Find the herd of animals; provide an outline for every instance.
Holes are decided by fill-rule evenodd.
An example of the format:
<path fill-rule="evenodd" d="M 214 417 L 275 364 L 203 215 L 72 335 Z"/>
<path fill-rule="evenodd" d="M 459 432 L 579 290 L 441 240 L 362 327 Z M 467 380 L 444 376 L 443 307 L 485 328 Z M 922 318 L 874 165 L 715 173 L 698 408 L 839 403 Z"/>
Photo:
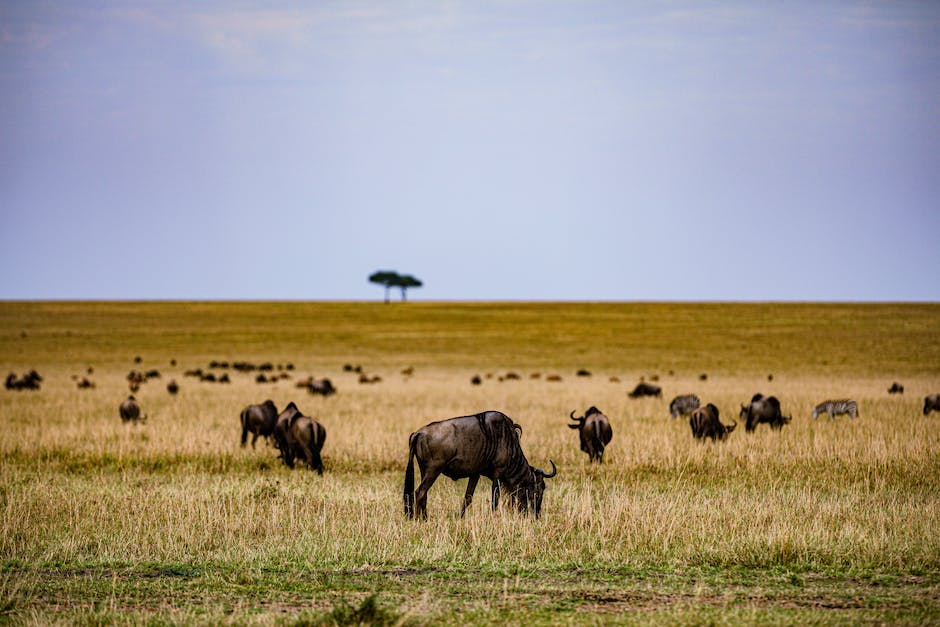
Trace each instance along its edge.
<path fill-rule="evenodd" d="M 557 468 L 551 459 L 551 472 L 530 465 L 521 448 L 522 427 L 500 411 L 488 411 L 430 423 L 411 434 L 403 490 L 405 516 L 427 518 L 427 492 L 441 474 L 454 480 L 468 478 L 468 483 L 461 511 L 462 517 L 471 503 L 480 476 L 491 479 L 491 509 L 497 509 L 501 492 L 506 493 L 514 507 L 539 517 L 546 480 L 556 476 Z M 292 469 L 299 460 L 319 474 L 323 473 L 322 449 L 326 438 L 326 429 L 318 419 L 303 414 L 292 401 L 280 412 L 271 400 L 245 407 L 240 414 L 241 446 L 246 447 L 250 433 L 252 448 L 260 437 L 272 442 L 284 464 Z M 737 427 L 737 420 L 728 425 L 721 422 L 719 409 L 712 403 L 702 405 L 698 395 L 687 394 L 674 397 L 668 406 L 671 417 L 688 416 L 692 436 L 699 440 L 723 441 Z M 613 434 L 609 419 L 596 406 L 590 406 L 581 417 L 571 411 L 569 428 L 578 431 L 581 450 L 588 455 L 590 463 L 602 463 L 605 449 L 610 444 Z M 768 424 L 772 430 L 781 430 L 793 418 L 782 414 L 780 400 L 758 393 L 742 406 L 738 416 L 745 424 L 746 432 L 754 432 L 759 424 Z M 854 419 L 860 416 L 857 402 L 851 399 L 825 400 L 813 409 L 812 419 L 826 413 L 832 419 L 844 414 Z M 42 377 L 34 369 L 20 378 L 11 372 L 5 381 L 7 390 L 38 390 Z M 148 419 L 132 394 L 118 406 L 121 421 L 137 423 Z M 331 395 L 337 391 L 329 380 L 309 377 L 297 383 L 315 394 Z M 628 394 L 632 399 L 645 396 L 662 397 L 660 386 L 642 381 Z M 135 392 L 141 383 L 160 375 L 155 371 L 142 374 L 132 370 L 128 378 L 131 391 Z M 924 398 L 923 415 L 940 410 L 940 394 L 931 394 Z M 903 393 L 903 386 L 895 382 L 888 391 L 892 394 Z M 168 393 L 176 394 L 179 388 L 174 380 L 167 384 Z M 415 489 L 414 462 L 419 468 L 421 481 Z M 372 383 L 379 379 L 361 374 L 360 383 Z M 254 370 L 253 365 L 236 362 L 238 370 Z M 187 375 L 207 380 L 203 372 L 187 371 Z M 361 368 L 346 365 L 344 370 L 361 373 Z M 85 378 L 78 387 L 95 387 Z M 473 385 L 481 384 L 479 378 L 474 376 Z M 266 365 L 261 370 L 274 370 Z"/>

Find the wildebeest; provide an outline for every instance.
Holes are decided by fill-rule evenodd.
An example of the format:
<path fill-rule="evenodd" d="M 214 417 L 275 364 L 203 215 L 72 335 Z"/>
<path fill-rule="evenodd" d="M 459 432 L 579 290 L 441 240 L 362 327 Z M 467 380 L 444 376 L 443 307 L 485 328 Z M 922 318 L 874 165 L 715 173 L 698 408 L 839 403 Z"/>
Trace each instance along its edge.
<path fill-rule="evenodd" d="M 297 457 L 302 457 L 310 467 L 322 474 L 323 466 L 320 454 L 326 436 L 325 429 L 319 421 L 303 415 L 294 402 L 290 402 L 280 413 L 277 417 L 273 434 L 276 446 L 280 451 L 281 458 L 288 467 L 293 468 Z"/>
<path fill-rule="evenodd" d="M 77 383 L 78 389 L 92 389 L 96 387 L 94 382 L 86 377 L 82 377 Z"/>
<path fill-rule="evenodd" d="M 926 416 L 932 411 L 936 411 L 940 412 L 940 394 L 932 394 L 925 397 L 923 412 L 923 415 Z"/>
<path fill-rule="evenodd" d="M 36 370 L 31 370 L 21 377 L 17 377 L 13 372 L 9 373 L 6 379 L 5 384 L 6 389 L 11 390 L 40 390 L 40 383 L 43 379 Z"/>
<path fill-rule="evenodd" d="M 817 405 L 814 409 L 812 415 L 813 420 L 817 419 L 820 414 L 827 413 L 830 419 L 834 419 L 838 414 L 846 414 L 851 418 L 855 418 L 859 415 L 856 401 L 848 399 L 843 399 L 839 400 L 827 400 Z"/>
<path fill-rule="evenodd" d="M 491 508 L 497 509 L 501 485 L 505 488 L 522 512 L 532 511 L 535 517 L 539 518 L 546 480 L 557 475 L 557 469 L 551 460 L 552 472 L 548 473 L 529 464 L 520 446 L 521 427 L 499 411 L 487 411 L 478 414 L 458 417 L 431 423 L 412 433 L 409 438 L 409 453 L 404 482 L 404 509 L 407 517 L 420 516 L 427 519 L 427 493 L 440 474 L 453 480 L 469 478 L 461 512 L 462 517 L 472 501 L 473 494 L 480 476 L 488 477 L 492 482 Z M 414 463 L 416 458 L 422 480 L 416 492 L 414 488 Z"/>
<path fill-rule="evenodd" d="M 709 402 L 706 406 L 697 408 L 691 412 L 689 423 L 694 437 L 700 440 L 710 437 L 713 441 L 725 439 L 738 425 L 734 420 L 732 425 L 723 425 L 719 419 L 719 409 L 713 404 Z"/>
<path fill-rule="evenodd" d="M 669 409 L 671 417 L 674 419 L 681 415 L 683 416 L 688 415 L 700 407 L 700 401 L 699 397 L 693 394 L 682 395 L 677 396 L 670 402 Z"/>
<path fill-rule="evenodd" d="M 628 395 L 629 397 L 634 398 L 645 396 L 661 397 L 662 393 L 660 386 L 644 382 L 640 382 L 636 386 Z"/>
<path fill-rule="evenodd" d="M 269 439 L 273 436 L 274 430 L 278 417 L 278 412 L 272 400 L 268 399 L 262 403 L 250 405 L 244 408 L 240 414 L 240 423 L 242 428 L 241 441 L 242 448 L 246 445 L 249 432 L 253 434 L 251 444 L 254 449 L 258 437 Z"/>
<path fill-rule="evenodd" d="M 759 423 L 768 423 L 773 430 L 780 430 L 783 426 L 791 421 L 791 416 L 782 416 L 779 400 L 775 396 L 765 397 L 757 392 L 752 398 L 750 403 L 742 406 L 739 418 L 746 420 L 746 432 L 753 432 Z"/>
<path fill-rule="evenodd" d="M 123 422 L 136 421 L 146 421 L 147 415 L 141 416 L 140 411 L 140 407 L 136 399 L 132 394 L 127 399 L 120 404 L 119 409 L 119 414 Z"/>
<path fill-rule="evenodd" d="M 579 433 L 581 450 L 589 455 L 590 462 L 602 463 L 605 448 L 610 442 L 612 438 L 612 429 L 608 419 L 596 406 L 591 406 L 583 416 L 576 418 L 573 410 L 570 414 L 570 419 L 578 422 L 567 425 L 572 429 L 577 429 Z"/>
<path fill-rule="evenodd" d="M 890 394 L 904 394 L 904 386 L 898 382 L 893 382 L 891 386 L 889 387 L 888 392 Z"/>
<path fill-rule="evenodd" d="M 324 396 L 329 396 L 336 393 L 336 389 L 329 378 L 316 379 L 311 378 L 306 387 L 311 394 L 318 394 Z"/>
<path fill-rule="evenodd" d="M 478 375 L 474 375 L 471 379 L 471 384 L 474 385 L 478 385 L 482 384 L 482 380 L 480 376 Z"/>
<path fill-rule="evenodd" d="M 318 474 L 323 475 L 323 465 L 321 452 L 327 434 L 325 428 L 320 422 L 314 418 L 300 414 L 295 414 L 290 418 L 286 431 L 287 448 L 285 460 L 289 467 L 293 467 L 294 458 L 302 458 L 312 470 L 316 470 Z"/>
<path fill-rule="evenodd" d="M 174 378 L 173 380 L 169 381 L 167 385 L 167 390 L 170 394 L 174 395 L 178 393 L 179 387 Z"/>

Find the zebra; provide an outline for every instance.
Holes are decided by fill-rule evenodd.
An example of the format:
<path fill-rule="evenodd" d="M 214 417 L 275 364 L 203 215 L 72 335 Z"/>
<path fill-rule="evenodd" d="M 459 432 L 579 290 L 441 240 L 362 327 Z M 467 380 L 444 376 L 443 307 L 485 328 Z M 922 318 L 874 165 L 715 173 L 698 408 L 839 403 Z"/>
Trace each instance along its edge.
<path fill-rule="evenodd" d="M 689 415 L 691 412 L 700 407 L 700 401 L 699 397 L 693 394 L 676 396 L 670 403 L 669 408 L 672 418 L 676 418 L 680 415 Z"/>
<path fill-rule="evenodd" d="M 846 414 L 853 419 L 859 417 L 858 406 L 855 400 L 843 399 L 841 400 L 828 400 L 816 406 L 813 411 L 812 419 L 817 419 L 820 414 L 827 413 L 832 420 L 839 414 Z"/>

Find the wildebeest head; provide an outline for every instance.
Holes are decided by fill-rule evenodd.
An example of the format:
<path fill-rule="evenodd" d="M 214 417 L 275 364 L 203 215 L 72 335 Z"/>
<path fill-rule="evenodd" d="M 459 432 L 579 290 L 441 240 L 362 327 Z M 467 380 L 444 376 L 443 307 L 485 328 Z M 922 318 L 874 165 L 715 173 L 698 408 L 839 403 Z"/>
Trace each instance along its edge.
<path fill-rule="evenodd" d="M 544 470 L 530 466 L 530 480 L 520 487 L 521 497 L 519 500 L 519 508 L 521 512 L 525 513 L 530 506 L 535 518 L 539 519 L 546 484 L 544 479 L 556 477 L 557 469 L 553 461 L 549 460 L 552 467 L 551 473 L 546 473 Z"/>

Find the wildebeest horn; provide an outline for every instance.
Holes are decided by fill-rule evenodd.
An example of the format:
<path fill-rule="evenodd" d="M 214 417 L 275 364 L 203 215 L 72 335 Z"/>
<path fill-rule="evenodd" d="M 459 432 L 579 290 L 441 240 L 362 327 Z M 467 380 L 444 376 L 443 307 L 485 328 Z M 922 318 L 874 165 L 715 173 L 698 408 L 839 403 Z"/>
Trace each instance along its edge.
<path fill-rule="evenodd" d="M 574 416 L 575 412 L 573 409 L 570 413 L 570 419 L 573 420 L 579 420 L 579 418 L 577 418 Z"/>
<path fill-rule="evenodd" d="M 546 474 L 544 470 L 540 469 L 536 469 L 535 473 L 541 474 L 545 478 L 550 478 L 554 477 L 557 473 L 557 469 L 553 461 L 549 460 L 552 467 L 552 471 L 551 474 Z"/>

